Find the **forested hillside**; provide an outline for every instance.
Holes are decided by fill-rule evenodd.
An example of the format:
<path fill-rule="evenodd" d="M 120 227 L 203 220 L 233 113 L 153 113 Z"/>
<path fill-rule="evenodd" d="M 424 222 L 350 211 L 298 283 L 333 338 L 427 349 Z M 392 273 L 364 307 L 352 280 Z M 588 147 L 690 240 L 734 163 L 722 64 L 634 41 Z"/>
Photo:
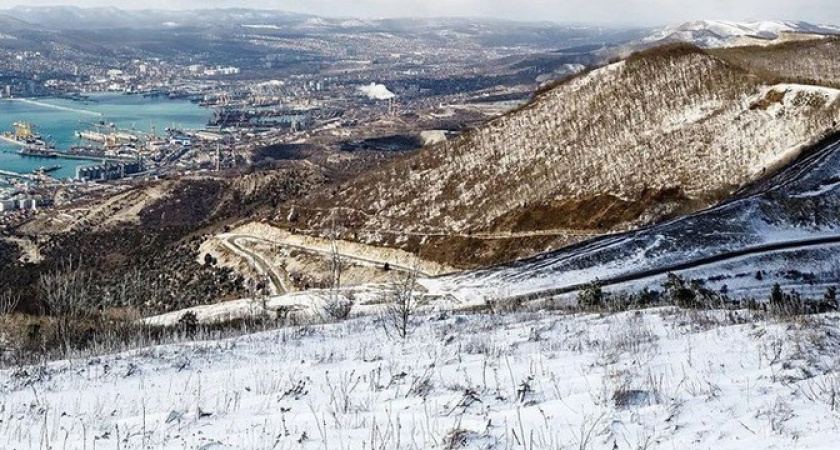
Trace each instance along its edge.
<path fill-rule="evenodd" d="M 321 207 L 303 211 L 303 218 L 311 228 L 327 224 L 332 206 L 342 206 L 344 225 L 371 230 L 407 230 L 459 234 L 566 229 L 598 232 L 635 227 L 714 204 L 749 182 L 766 175 L 795 157 L 803 146 L 822 137 L 835 126 L 840 108 L 837 90 L 816 85 L 814 79 L 833 86 L 837 68 L 821 62 L 840 47 L 836 40 L 761 49 L 765 56 L 753 56 L 740 50 L 709 52 L 681 44 L 651 50 L 560 83 L 537 96 L 530 104 L 462 135 L 459 139 L 423 149 L 419 154 L 374 171 L 336 189 L 310 197 L 309 203 Z M 794 62 L 800 54 L 815 67 L 816 76 L 807 79 L 794 63 L 774 65 L 770 56 Z M 384 244 L 383 237 L 372 234 L 364 239 Z"/>

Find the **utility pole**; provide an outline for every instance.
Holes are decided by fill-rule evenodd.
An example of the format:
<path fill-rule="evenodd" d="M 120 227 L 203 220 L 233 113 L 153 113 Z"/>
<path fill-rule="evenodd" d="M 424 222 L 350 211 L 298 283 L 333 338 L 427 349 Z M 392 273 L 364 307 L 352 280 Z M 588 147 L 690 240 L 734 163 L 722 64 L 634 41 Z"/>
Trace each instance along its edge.
<path fill-rule="evenodd" d="M 330 236 L 331 258 L 331 267 L 332 277 L 331 284 L 336 291 L 340 286 L 341 280 L 341 260 L 338 248 L 337 240 L 338 238 L 338 230 L 336 224 L 336 211 L 334 207 L 331 212 L 331 225 Z"/>
<path fill-rule="evenodd" d="M 221 172 L 221 152 L 220 143 L 221 142 L 217 141 L 216 152 L 216 170 L 217 172 Z"/>

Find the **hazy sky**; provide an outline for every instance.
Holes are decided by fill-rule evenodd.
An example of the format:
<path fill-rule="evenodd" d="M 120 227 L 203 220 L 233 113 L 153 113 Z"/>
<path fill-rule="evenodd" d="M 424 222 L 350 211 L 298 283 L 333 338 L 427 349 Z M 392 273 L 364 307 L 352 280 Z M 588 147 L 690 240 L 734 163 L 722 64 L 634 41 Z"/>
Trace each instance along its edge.
<path fill-rule="evenodd" d="M 180 9 L 226 7 L 242 7 L 285 10 L 335 16 L 371 17 L 442 16 L 472 16 L 495 17 L 530 20 L 548 20 L 557 22 L 662 24 L 697 19 L 727 19 L 731 20 L 764 19 L 804 20 L 821 23 L 840 23 L 840 11 L 837 0 L 304 0 L 143 0 L 132 2 L 103 0 L 0 0 L 0 7 L 9 8 L 19 4 L 36 5 L 116 6 L 122 8 L 169 8 Z"/>

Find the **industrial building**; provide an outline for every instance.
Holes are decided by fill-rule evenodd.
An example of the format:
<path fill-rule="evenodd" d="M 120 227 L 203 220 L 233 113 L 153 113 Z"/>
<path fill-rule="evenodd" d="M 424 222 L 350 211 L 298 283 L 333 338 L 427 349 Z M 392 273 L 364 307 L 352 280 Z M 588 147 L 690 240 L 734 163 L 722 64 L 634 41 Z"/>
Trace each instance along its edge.
<path fill-rule="evenodd" d="M 129 162 L 107 162 L 98 165 L 82 166 L 76 168 L 76 179 L 86 181 L 104 181 L 121 179 L 127 176 L 141 172 L 143 169 L 143 164 L 139 161 L 133 161 Z"/>

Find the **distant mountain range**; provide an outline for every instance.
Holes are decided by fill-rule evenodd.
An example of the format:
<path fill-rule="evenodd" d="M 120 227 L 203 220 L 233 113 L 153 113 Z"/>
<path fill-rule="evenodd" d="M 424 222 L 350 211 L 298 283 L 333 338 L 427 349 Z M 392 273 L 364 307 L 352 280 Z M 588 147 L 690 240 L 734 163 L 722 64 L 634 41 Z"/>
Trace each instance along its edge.
<path fill-rule="evenodd" d="M 354 18 L 332 18 L 274 10 L 263 10 L 240 8 L 182 10 L 125 10 L 113 7 L 93 8 L 83 8 L 72 6 L 20 6 L 0 11 L 0 16 L 28 23 L 39 28 L 52 30 L 142 28 L 205 27 L 300 30 L 324 29 L 341 30 L 422 31 L 445 29 L 460 33 L 483 34 L 503 28 L 510 32 L 526 30 L 589 30 L 597 34 L 604 27 L 593 27 L 562 25 L 550 22 L 520 22 L 498 19 L 456 18 L 402 18 L 366 20 Z M 551 38 L 551 32 L 545 36 Z"/>
<path fill-rule="evenodd" d="M 781 37 L 839 34 L 840 27 L 797 21 L 761 21 L 741 22 L 702 20 L 659 28 L 613 28 L 564 25 L 550 22 L 518 22 L 496 19 L 454 18 L 406 18 L 365 20 L 354 18 L 331 18 L 283 11 L 240 8 L 181 10 L 126 10 L 114 7 L 84 8 L 69 6 L 20 6 L 0 11 L 0 29 L 5 34 L 74 31 L 103 32 L 114 29 L 196 29 L 228 34 L 255 33 L 387 33 L 457 39 L 469 38 L 490 45 L 533 45 L 545 48 L 593 48 L 587 51 L 603 56 L 604 60 L 661 44 L 683 42 L 705 47 L 717 47 L 769 43 Z"/>
<path fill-rule="evenodd" d="M 497 46 L 506 47 L 527 46 L 545 50 L 567 48 L 604 48 L 641 38 L 651 30 L 642 29 L 594 27 L 556 24 L 549 22 L 519 22 L 497 19 L 473 18 L 403 18 L 364 20 L 353 18 L 331 18 L 273 10 L 261 10 L 241 8 L 187 10 L 125 10 L 113 7 L 101 8 L 82 8 L 71 6 L 21 6 L 0 11 L 0 33 L 19 39 L 17 47 L 43 47 L 44 42 L 55 40 L 64 44 L 82 39 L 110 49 L 114 37 L 119 42 L 118 48 L 132 48 L 138 41 L 160 40 L 162 36 L 183 33 L 193 33 L 192 39 L 231 42 L 249 35 L 280 35 L 293 38 L 305 36 L 325 41 L 339 35 L 390 34 L 416 40 L 455 42 L 468 42 L 484 46 Z M 113 34 L 112 30 L 137 30 L 136 34 Z M 126 37 L 131 37 L 135 42 L 129 42 Z M 153 29 L 158 33 L 145 33 Z"/>
<path fill-rule="evenodd" d="M 739 22 L 707 20 L 699 20 L 666 27 L 640 40 L 637 44 L 648 45 L 657 45 L 666 43 L 681 42 L 691 43 L 703 47 L 714 47 L 727 46 L 736 44 L 744 38 L 751 38 L 763 40 L 775 40 L 786 34 L 803 34 L 832 35 L 840 33 L 840 27 L 829 25 L 819 25 L 798 21 L 761 21 Z"/>

